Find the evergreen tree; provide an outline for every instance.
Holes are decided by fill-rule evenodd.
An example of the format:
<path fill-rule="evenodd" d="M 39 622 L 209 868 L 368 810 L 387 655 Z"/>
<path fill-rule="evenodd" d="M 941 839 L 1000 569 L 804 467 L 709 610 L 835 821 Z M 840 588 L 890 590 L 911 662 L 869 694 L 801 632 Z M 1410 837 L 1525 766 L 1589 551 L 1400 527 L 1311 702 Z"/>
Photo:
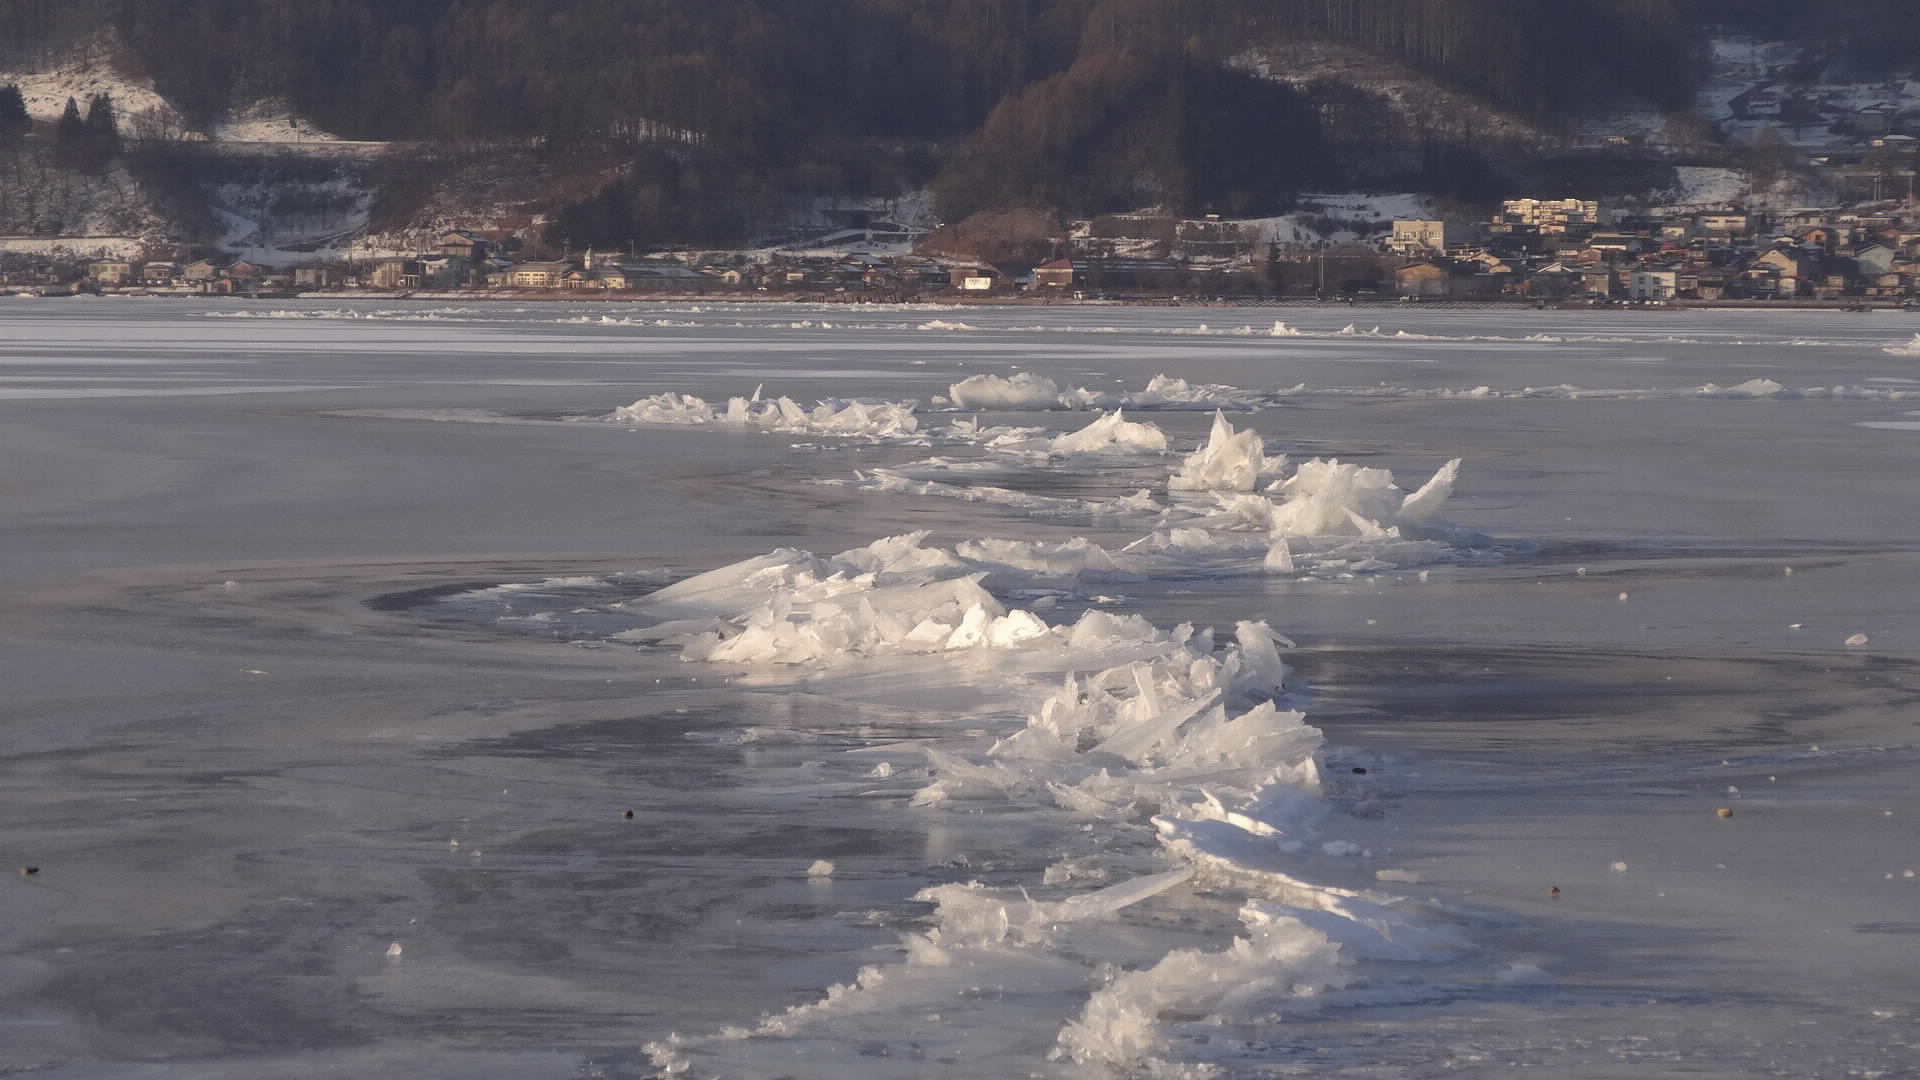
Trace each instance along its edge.
<path fill-rule="evenodd" d="M 16 84 L 10 83 L 0 87 L 0 141 L 9 141 L 27 133 L 31 130 L 31 118 L 26 108 L 23 95 Z"/>
<path fill-rule="evenodd" d="M 77 101 L 70 95 L 56 129 L 58 134 L 63 138 L 88 134 L 86 122 L 82 119 Z"/>
<path fill-rule="evenodd" d="M 86 134 L 98 136 L 113 137 L 117 135 L 117 128 L 114 111 L 109 93 L 104 92 L 91 97 L 84 124 Z"/>

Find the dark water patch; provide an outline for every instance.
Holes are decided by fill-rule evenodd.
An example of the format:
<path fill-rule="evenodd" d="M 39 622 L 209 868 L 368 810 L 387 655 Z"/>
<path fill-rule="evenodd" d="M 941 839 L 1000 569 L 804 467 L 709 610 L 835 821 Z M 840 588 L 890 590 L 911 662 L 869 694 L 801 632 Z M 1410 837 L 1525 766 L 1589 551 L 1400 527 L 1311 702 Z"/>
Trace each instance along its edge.
<path fill-rule="evenodd" d="M 1689 559 L 1707 561 L 1784 560 L 1797 570 L 1833 567 L 1848 558 L 1920 552 L 1920 542 L 1905 540 L 1839 541 L 1822 539 L 1758 538 L 1730 542 L 1697 538 L 1678 537 L 1667 539 L 1577 540 L 1543 540 L 1537 546 L 1538 559 L 1543 563 Z"/>
<path fill-rule="evenodd" d="M 366 599 L 362 603 L 372 611 L 390 614 L 409 613 L 432 605 L 449 598 L 494 587 L 501 582 L 475 581 L 464 581 L 382 594 Z"/>
<path fill-rule="evenodd" d="M 372 1040 L 373 1021 L 346 980 L 333 971 L 340 945 L 338 928 L 362 923 L 374 915 L 366 901 L 333 900 L 321 904 L 261 904 L 242 915 L 203 928 L 130 936 L 114 935 L 62 948 L 53 978 L 38 991 L 42 1000 L 85 1017 L 94 1037 L 137 1058 L 148 1059 L 233 1053 L 283 1052 L 362 1045 Z"/>
<path fill-rule="evenodd" d="M 1287 653 L 1288 662 L 1313 690 L 1312 719 L 1338 739 L 1351 737 L 1355 728 L 1393 730 L 1394 737 L 1418 745 L 1423 727 L 1443 728 L 1442 741 L 1484 749 L 1558 745 L 1566 755 L 1605 746 L 1629 759 L 1795 749 L 1920 706 L 1919 667 L 1910 661 L 1862 656 L 1841 667 L 1825 656 L 1688 654 L 1573 646 L 1492 647 L 1476 644 L 1321 649 L 1303 648 Z"/>

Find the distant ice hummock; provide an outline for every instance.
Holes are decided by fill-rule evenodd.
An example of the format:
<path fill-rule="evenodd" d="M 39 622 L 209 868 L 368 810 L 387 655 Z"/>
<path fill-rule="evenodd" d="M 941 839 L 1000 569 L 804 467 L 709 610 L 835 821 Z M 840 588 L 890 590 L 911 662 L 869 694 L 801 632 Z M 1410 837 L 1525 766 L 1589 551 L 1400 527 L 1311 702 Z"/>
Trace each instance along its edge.
<path fill-rule="evenodd" d="M 696 396 L 671 392 L 652 395 L 615 409 L 610 419 L 621 422 L 655 425 L 711 425 L 785 433 L 842 436 L 884 437 L 913 433 L 919 427 L 912 402 L 822 401 L 810 410 L 785 396 L 765 401 L 757 389 L 751 398 L 733 397 L 723 407 L 715 406 Z"/>

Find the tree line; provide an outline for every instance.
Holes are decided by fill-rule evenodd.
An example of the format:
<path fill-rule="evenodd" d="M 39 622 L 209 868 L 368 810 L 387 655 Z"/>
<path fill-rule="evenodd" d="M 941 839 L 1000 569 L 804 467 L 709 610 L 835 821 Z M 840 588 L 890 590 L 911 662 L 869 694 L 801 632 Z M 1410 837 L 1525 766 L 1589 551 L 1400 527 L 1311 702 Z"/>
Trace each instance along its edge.
<path fill-rule="evenodd" d="M 1263 47 L 1323 41 L 1395 60 L 1446 87 L 1548 128 L 1593 107 L 1637 99 L 1667 110 L 1687 107 L 1702 68 L 1703 29 L 1715 24 L 1819 40 L 1866 63 L 1912 63 L 1920 48 L 1920 2 L 1863 0 L 1825 7 L 1784 0 L 835 0 L 10 0 L 0 4 L 0 61 L 44 61 L 75 45 L 107 39 L 199 128 L 233 109 L 271 98 L 338 136 L 475 146 L 512 144 L 555 157 L 612 161 L 617 180 L 564 210 L 577 239 L 682 241 L 786 197 L 932 182 L 949 217 L 978 206 L 1030 204 L 1079 213 L 1156 201 L 1178 209 L 1249 213 L 1276 208 L 1300 185 L 1354 179 L 1371 133 L 1340 127 L 1371 108 L 1366 101 L 1334 102 L 1251 74 L 1235 60 Z M 1485 156 L 1459 133 L 1420 133 L 1407 182 L 1473 188 Z M 1409 133 L 1380 129 L 1378 143 L 1403 160 Z"/>
<path fill-rule="evenodd" d="M 1702 28 L 1715 24 L 1832 43 L 1870 60 L 1901 56 L 1911 69 L 1920 40 L 1920 5 L 1906 0 L 1853 0 L 1839 5 L 1809 5 L 1799 0 L 1303 0 L 749 0 L 83 0 L 9 0 L 0 6 L 0 62 L 43 60 L 109 30 L 192 123 L 203 125 L 234 106 L 277 97 L 324 128 L 347 137 L 605 139 L 676 132 L 773 153 L 819 138 L 954 138 L 972 133 L 1006 99 L 1095 55 L 1177 48 L 1217 56 L 1265 43 L 1305 39 L 1337 42 L 1397 59 L 1451 86 L 1538 121 L 1622 97 L 1673 107 L 1689 100 Z"/>

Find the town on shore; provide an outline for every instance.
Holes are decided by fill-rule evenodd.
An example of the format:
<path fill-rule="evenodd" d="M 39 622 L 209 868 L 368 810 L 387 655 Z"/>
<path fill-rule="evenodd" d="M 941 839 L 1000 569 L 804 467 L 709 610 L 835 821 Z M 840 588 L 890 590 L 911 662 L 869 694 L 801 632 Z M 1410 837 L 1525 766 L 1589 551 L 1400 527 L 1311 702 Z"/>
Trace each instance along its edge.
<path fill-rule="evenodd" d="M 881 242 L 839 251 L 672 252 L 645 256 L 592 250 L 525 259 L 519 240 L 461 228 L 443 232 L 433 250 L 277 267 L 215 253 L 198 258 L 96 259 L 8 256 L 0 264 L 0 293 L 287 296 L 307 295 L 448 295 L 579 300 L 687 297 L 828 301 L 1321 300 L 1509 301 L 1539 304 L 1670 305 L 1737 303 L 1855 307 L 1920 306 L 1920 221 L 1903 202 L 1784 210 L 1721 209 L 1655 214 L 1616 209 L 1590 199 L 1510 199 L 1484 221 L 1390 220 L 1344 222 L 1346 240 L 1271 240 L 1241 222 L 1181 218 L 1150 210 L 1074 222 L 1059 236 L 1023 239 L 1025 251 L 1051 250 L 1052 258 L 973 258 L 926 243 L 904 244 L 880 222 L 862 235 Z"/>

